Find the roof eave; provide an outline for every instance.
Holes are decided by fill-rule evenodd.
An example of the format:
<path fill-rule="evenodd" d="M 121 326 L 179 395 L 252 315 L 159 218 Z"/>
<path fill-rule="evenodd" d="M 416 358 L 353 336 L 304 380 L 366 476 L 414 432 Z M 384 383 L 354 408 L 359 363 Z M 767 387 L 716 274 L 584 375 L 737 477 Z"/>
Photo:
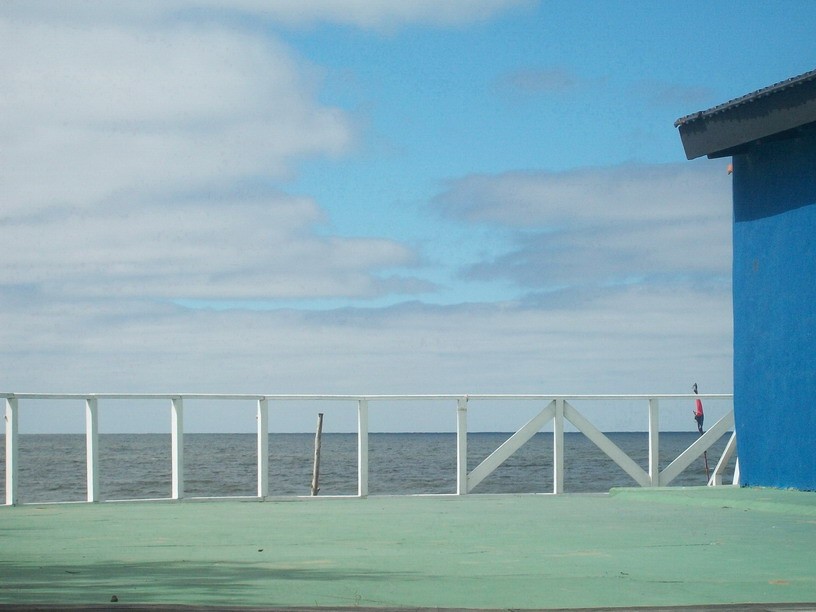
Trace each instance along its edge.
<path fill-rule="evenodd" d="M 806 74 L 737 99 L 725 104 L 678 119 L 674 124 L 679 130 L 687 158 L 692 159 L 705 155 L 711 158 L 727 156 L 754 144 L 772 139 L 777 135 L 785 137 L 795 137 L 797 128 L 816 122 L 816 70 Z"/>

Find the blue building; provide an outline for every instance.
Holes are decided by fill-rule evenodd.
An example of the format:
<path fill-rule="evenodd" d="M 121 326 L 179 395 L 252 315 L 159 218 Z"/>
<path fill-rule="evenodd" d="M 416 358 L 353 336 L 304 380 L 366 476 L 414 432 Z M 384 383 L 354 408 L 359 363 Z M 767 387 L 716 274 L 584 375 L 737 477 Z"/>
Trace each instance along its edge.
<path fill-rule="evenodd" d="M 687 157 L 733 157 L 733 297 L 734 319 L 734 405 L 741 485 L 816 490 L 816 69 L 713 108 L 678 119 L 676 123 Z"/>

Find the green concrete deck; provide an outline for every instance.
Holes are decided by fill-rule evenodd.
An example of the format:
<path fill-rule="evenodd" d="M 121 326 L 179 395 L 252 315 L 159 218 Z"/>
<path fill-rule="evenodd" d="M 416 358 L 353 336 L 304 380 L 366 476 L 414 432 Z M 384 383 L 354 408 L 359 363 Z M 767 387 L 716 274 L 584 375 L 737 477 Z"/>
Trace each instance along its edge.
<path fill-rule="evenodd" d="M 816 608 L 806 602 L 816 602 L 816 493 L 722 487 L 716 488 L 621 489 L 608 495 L 420 497 L 388 497 L 251 502 L 138 502 L 0 507 L 0 608 L 23 604 L 131 606 L 149 604 L 202 606 L 538 609 L 604 607 L 709 606 L 740 603 L 797 603 L 799 609 Z"/>

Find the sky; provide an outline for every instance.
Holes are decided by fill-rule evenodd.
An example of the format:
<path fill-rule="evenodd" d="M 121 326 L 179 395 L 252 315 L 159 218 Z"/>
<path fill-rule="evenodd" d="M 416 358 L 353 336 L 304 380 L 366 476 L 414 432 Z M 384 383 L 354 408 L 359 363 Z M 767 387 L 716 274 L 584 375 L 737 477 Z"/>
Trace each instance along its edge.
<path fill-rule="evenodd" d="M 66 2 L 5 0 L 0 6 L 0 392 L 344 394 L 520 393 L 561 394 L 688 393 L 694 381 L 705 394 L 732 392 L 731 183 L 726 159 L 686 161 L 674 120 L 815 68 L 816 2 L 784 0 L 777 2 L 512 1 L 252 0 Z M 453 431 L 456 406 L 372 406 L 372 430 Z M 103 432 L 170 431 L 168 402 L 127 405 L 99 406 Z M 21 404 L 21 432 L 84 431 L 82 403 Z M 190 431 L 253 431 L 253 405 L 222 409 L 203 405 L 184 412 Z M 645 408 L 596 406 L 586 410 L 601 429 L 645 429 Z M 310 430 L 319 406 L 299 404 L 272 409 L 271 431 Z M 475 416 L 474 428 L 512 431 L 528 418 L 513 407 L 496 405 Z M 665 429 L 692 429 L 691 407 L 679 402 L 660 415 Z M 332 407 L 326 431 L 353 426 L 353 406 Z"/>

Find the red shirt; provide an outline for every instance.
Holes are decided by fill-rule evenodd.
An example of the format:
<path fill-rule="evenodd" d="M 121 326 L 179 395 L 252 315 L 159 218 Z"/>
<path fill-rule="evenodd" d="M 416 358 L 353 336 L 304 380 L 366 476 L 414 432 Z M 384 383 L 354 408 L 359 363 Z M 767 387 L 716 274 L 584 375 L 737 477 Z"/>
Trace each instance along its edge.
<path fill-rule="evenodd" d="M 703 416 L 703 408 L 701 400 L 699 399 L 700 398 L 696 399 L 696 406 L 695 415 L 698 416 Z"/>

